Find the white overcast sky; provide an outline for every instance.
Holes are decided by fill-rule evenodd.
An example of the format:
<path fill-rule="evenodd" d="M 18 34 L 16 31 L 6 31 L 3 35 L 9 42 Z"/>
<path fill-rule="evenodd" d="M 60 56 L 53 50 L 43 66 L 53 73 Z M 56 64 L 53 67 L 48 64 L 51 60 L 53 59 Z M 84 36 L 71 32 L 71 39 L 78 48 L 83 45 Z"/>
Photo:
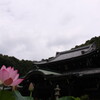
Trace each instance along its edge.
<path fill-rule="evenodd" d="M 42 58 L 46 59 L 47 58 L 55 55 L 57 51 L 63 51 L 68 50 L 72 48 L 76 45 L 79 45 L 90 39 L 95 36 L 99 36 L 100 34 L 100 0 L 0 0 L 0 53 L 5 55 L 12 56 L 13 56 L 19 59 L 32 60 L 41 60 Z"/>

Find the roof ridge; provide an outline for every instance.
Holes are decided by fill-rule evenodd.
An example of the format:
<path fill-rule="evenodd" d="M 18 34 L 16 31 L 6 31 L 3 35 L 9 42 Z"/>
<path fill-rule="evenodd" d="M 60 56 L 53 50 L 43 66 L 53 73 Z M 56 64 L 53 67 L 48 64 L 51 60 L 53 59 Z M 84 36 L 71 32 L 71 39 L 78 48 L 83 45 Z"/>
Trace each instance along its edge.
<path fill-rule="evenodd" d="M 92 44 L 88 45 L 82 47 L 76 48 L 70 50 L 59 52 L 56 53 L 56 55 L 58 55 L 68 53 L 76 51 L 83 49 L 85 49 L 91 47 Z"/>

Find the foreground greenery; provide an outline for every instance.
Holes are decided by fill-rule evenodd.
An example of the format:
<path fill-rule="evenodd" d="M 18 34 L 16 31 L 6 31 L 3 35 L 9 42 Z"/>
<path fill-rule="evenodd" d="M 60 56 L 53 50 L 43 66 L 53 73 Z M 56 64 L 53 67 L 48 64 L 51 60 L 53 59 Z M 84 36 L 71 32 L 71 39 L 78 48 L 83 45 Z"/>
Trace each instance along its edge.
<path fill-rule="evenodd" d="M 3 90 L 1 91 L 0 92 L 0 100 L 33 100 L 33 98 L 29 96 L 25 97 L 27 96 L 22 96 L 19 91 L 9 91 L 5 90 L 7 91 Z"/>
<path fill-rule="evenodd" d="M 68 96 L 62 97 L 57 100 L 89 100 L 89 99 L 88 95 L 84 95 L 80 97 Z"/>
<path fill-rule="evenodd" d="M 0 100 L 33 100 L 35 99 L 31 96 L 22 96 L 19 91 L 15 90 L 16 91 L 11 91 L 3 90 L 1 91 L 0 92 Z M 88 100 L 90 99 L 86 96 L 88 95 L 84 96 L 82 97 L 84 98 L 80 97 L 68 96 L 67 96 L 56 99 L 58 100 Z M 6 95 L 6 96 L 5 97 L 5 95 Z"/>

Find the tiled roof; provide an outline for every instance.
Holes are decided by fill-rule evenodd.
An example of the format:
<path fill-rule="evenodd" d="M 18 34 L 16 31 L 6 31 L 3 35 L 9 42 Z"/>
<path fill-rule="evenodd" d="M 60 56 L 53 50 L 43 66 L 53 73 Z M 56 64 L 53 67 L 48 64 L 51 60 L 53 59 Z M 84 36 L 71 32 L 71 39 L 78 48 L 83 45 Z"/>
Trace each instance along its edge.
<path fill-rule="evenodd" d="M 92 69 L 87 69 L 83 70 L 79 71 L 81 70 L 77 71 L 68 72 L 64 74 L 62 75 L 72 75 L 81 76 L 94 74 L 100 74 L 100 68 L 90 68 Z"/>
<path fill-rule="evenodd" d="M 69 51 L 57 52 L 55 57 L 53 57 L 50 59 L 45 60 L 37 62 L 35 63 L 38 64 L 43 64 L 53 62 L 55 62 L 59 61 L 73 58 L 77 57 L 88 54 L 89 53 L 95 50 L 96 48 L 97 47 L 93 44 L 90 45 L 81 47 L 70 50 Z"/>

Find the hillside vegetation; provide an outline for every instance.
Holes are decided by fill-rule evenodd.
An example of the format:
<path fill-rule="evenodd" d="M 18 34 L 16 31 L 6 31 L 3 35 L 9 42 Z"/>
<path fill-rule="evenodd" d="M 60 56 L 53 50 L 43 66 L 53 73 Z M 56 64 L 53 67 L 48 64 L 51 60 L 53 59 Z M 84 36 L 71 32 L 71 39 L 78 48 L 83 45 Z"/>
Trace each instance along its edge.
<path fill-rule="evenodd" d="M 20 60 L 14 57 L 9 57 L 8 55 L 4 55 L 0 54 L 0 67 L 3 65 L 8 66 L 6 67 L 10 66 L 14 67 L 16 70 L 17 68 L 21 76 L 23 76 L 29 71 L 34 68 L 34 65 L 32 61 L 26 60 Z"/>
<path fill-rule="evenodd" d="M 95 43 L 98 48 L 100 48 L 100 36 L 98 37 L 94 37 L 89 40 L 88 40 L 83 44 L 80 45 L 76 45 L 75 48 L 81 47 L 87 45 L 94 43 Z"/>

